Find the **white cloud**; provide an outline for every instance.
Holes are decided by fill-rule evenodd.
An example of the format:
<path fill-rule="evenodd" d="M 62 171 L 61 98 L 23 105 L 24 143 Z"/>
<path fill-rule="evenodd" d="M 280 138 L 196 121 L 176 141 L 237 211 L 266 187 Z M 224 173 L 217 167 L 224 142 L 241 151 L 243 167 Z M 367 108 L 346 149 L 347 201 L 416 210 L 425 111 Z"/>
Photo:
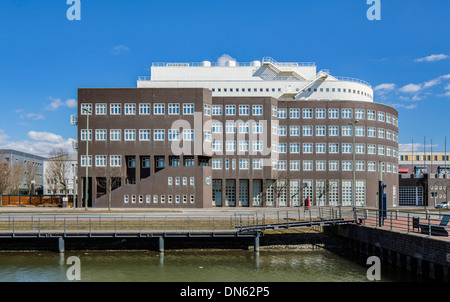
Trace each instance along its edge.
<path fill-rule="evenodd" d="M 418 92 L 422 89 L 422 85 L 413 84 L 409 84 L 400 88 L 399 91 L 405 93 L 414 93 Z"/>
<path fill-rule="evenodd" d="M 450 97 L 450 84 L 447 84 L 445 88 L 444 87 L 445 91 L 445 92 L 439 96 Z"/>
<path fill-rule="evenodd" d="M 384 83 L 374 87 L 374 91 L 379 99 L 385 102 L 391 98 L 407 102 L 415 102 L 423 100 L 430 96 L 446 97 L 450 97 L 450 85 L 445 82 L 446 80 L 450 80 L 450 74 L 446 74 L 418 84 L 411 83 L 397 88 L 396 84 L 392 83 Z M 409 104 L 392 104 L 392 106 L 396 108 L 413 109 L 417 107 L 417 105 Z M 444 88 L 446 92 L 438 92 L 438 89 L 441 89 Z"/>
<path fill-rule="evenodd" d="M 449 58 L 449 56 L 444 54 L 435 54 L 421 58 L 415 59 L 416 62 L 432 62 L 442 60 Z"/>
<path fill-rule="evenodd" d="M 390 106 L 391 106 L 398 109 L 399 108 L 409 109 L 413 109 L 417 108 L 417 104 L 408 104 L 410 105 L 404 104 L 400 104 L 396 103 L 394 104 L 390 104 Z"/>
<path fill-rule="evenodd" d="M 227 61 L 231 61 L 238 62 L 234 58 L 227 54 L 225 54 L 221 55 L 218 59 L 217 62 L 219 66 L 224 66 Z"/>
<path fill-rule="evenodd" d="M 64 141 L 64 140 L 62 137 L 62 136 L 47 132 L 43 132 L 29 131 L 28 134 L 28 138 L 34 141 L 38 141 L 56 143 L 60 143 Z"/>
<path fill-rule="evenodd" d="M 57 99 L 50 97 L 51 103 L 45 108 L 48 110 L 57 110 L 61 105 L 62 107 L 63 103 L 60 98 L 55 98 Z"/>
<path fill-rule="evenodd" d="M 423 88 L 427 88 L 432 87 L 441 83 L 441 79 L 440 78 L 436 78 L 426 82 L 423 84 Z"/>
<path fill-rule="evenodd" d="M 74 99 L 67 99 L 66 101 L 62 101 L 61 98 L 57 98 L 49 97 L 49 100 L 52 102 L 46 106 L 46 110 L 54 111 L 61 107 L 65 106 L 69 108 L 76 108 L 77 106 L 77 101 Z"/>
<path fill-rule="evenodd" d="M 67 107 L 72 108 L 76 108 L 77 106 L 77 100 L 73 99 L 68 99 L 67 101 L 66 99 L 66 103 L 65 101 Z"/>
<path fill-rule="evenodd" d="M 384 83 L 379 85 L 375 87 L 374 86 L 374 91 L 379 94 L 382 95 L 392 91 L 396 88 L 396 85 L 393 83 Z"/>
<path fill-rule="evenodd" d="M 430 144 L 416 143 L 409 143 L 405 144 L 399 144 L 399 151 L 403 152 L 410 151 L 423 151 L 425 146 L 425 150 L 426 149 L 430 150 L 430 149 L 432 146 L 434 150 L 436 148 L 440 145 L 436 144 Z"/>
<path fill-rule="evenodd" d="M 119 55 L 126 52 L 129 52 L 130 50 L 127 46 L 123 45 L 116 45 L 118 46 L 114 46 L 111 50 L 111 53 L 114 55 Z"/>
<path fill-rule="evenodd" d="M 28 139 L 20 141 L 10 141 L 8 135 L 2 130 L 0 130 L 0 148 L 7 149 L 12 149 L 37 155 L 45 157 L 48 157 L 51 151 L 56 148 L 62 148 L 67 149 L 70 154 L 74 153 L 71 146 L 74 139 L 65 139 L 61 136 L 56 134 L 47 132 L 29 131 L 27 135 Z"/>
<path fill-rule="evenodd" d="M 2 144 L 6 142 L 9 138 L 10 137 L 6 134 L 4 130 L 0 129 L 0 144 Z"/>
<path fill-rule="evenodd" d="M 40 120 L 45 119 L 45 116 L 41 114 L 37 113 L 29 113 L 25 114 L 21 114 L 20 117 L 21 119 L 26 120 Z"/>

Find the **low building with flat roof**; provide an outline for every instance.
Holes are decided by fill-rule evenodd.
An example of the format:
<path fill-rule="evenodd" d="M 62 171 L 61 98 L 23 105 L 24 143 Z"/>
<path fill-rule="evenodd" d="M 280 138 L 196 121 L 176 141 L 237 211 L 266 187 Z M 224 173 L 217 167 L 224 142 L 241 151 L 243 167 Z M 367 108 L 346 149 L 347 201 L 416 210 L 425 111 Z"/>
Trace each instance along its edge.
<path fill-rule="evenodd" d="M 18 192 L 12 192 L 18 194 L 28 194 L 31 189 L 31 183 L 34 182 L 35 190 L 42 193 L 43 187 L 43 163 L 46 158 L 41 156 L 20 151 L 9 149 L 0 149 L 0 155 L 2 155 L 5 161 L 12 167 L 17 164 L 21 167 L 18 172 L 22 174 L 18 179 L 18 187 L 17 185 Z"/>
<path fill-rule="evenodd" d="M 433 207 L 441 202 L 450 200 L 450 164 L 448 152 L 436 151 L 403 151 L 399 153 L 399 189 L 400 187 L 399 204 L 402 206 L 428 206 Z"/>

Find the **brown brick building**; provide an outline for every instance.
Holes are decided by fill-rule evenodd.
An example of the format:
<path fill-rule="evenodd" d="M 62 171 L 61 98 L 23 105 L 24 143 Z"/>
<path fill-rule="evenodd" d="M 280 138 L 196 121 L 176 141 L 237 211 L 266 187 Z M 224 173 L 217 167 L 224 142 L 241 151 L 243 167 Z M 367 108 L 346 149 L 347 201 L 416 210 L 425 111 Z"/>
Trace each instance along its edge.
<path fill-rule="evenodd" d="M 78 120 L 79 192 L 85 192 L 86 164 L 89 179 L 88 206 L 101 207 L 151 208 L 155 207 L 178 208 L 240 207 L 286 207 L 301 206 L 306 198 L 316 205 L 339 205 L 376 206 L 379 175 L 387 186 L 386 190 L 388 206 L 398 205 L 398 112 L 391 107 L 371 101 L 371 87 L 364 83 L 342 80 L 327 76 L 323 79 L 318 77 L 312 81 L 302 80 L 303 89 L 287 88 L 272 81 L 262 81 L 257 92 L 254 82 L 228 83 L 228 88 L 209 87 L 199 84 L 186 84 L 167 87 L 156 82 L 153 87 L 123 88 L 78 89 Z M 254 74 L 266 74 L 270 66 L 251 65 Z M 81 193 L 79 207 L 85 200 L 85 193 Z M 264 84 L 274 85 L 268 89 Z M 356 182 L 353 186 L 353 171 Z M 322 90 L 325 97 L 319 97 Z"/>

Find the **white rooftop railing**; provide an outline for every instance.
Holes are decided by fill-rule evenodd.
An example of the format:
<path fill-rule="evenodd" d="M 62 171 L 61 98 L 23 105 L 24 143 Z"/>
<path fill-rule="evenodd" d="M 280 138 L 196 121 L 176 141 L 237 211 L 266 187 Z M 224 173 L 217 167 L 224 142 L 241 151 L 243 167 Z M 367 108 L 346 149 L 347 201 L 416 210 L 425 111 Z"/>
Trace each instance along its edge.
<path fill-rule="evenodd" d="M 208 66 L 203 62 L 185 62 L 181 63 L 171 62 L 156 62 L 152 63 L 152 67 L 227 67 L 226 63 L 218 62 L 208 62 Z M 271 64 L 282 67 L 297 67 L 312 66 L 316 66 L 314 62 L 291 62 L 281 63 L 277 62 L 272 59 L 270 62 Z M 235 64 L 228 66 L 231 67 L 249 67 L 253 66 L 258 67 L 258 65 L 254 65 L 254 62 L 241 62 L 231 61 Z M 268 61 L 264 57 L 263 63 Z"/>
<path fill-rule="evenodd" d="M 365 85 L 369 87 L 373 87 L 367 82 L 359 79 L 354 78 L 338 76 L 332 76 L 335 78 L 339 81 L 353 82 Z"/>
<path fill-rule="evenodd" d="M 202 62 L 191 62 L 183 63 L 163 62 L 154 62 L 153 64 L 152 62 L 152 67 L 211 67 L 229 67 L 224 63 L 214 62 L 210 62 L 208 63 L 210 64 L 206 65 Z M 239 62 L 231 61 L 235 63 L 236 64 L 232 67 L 247 67 L 252 66 L 252 63 L 248 62 Z"/>
<path fill-rule="evenodd" d="M 272 64 L 276 66 L 285 67 L 291 67 L 310 66 L 315 66 L 315 63 L 313 62 L 278 62 L 273 59 L 274 58 L 268 57 L 264 57 L 262 61 L 262 63 L 268 63 Z"/>
<path fill-rule="evenodd" d="M 139 76 L 138 79 L 138 81 L 151 81 L 151 76 Z"/>

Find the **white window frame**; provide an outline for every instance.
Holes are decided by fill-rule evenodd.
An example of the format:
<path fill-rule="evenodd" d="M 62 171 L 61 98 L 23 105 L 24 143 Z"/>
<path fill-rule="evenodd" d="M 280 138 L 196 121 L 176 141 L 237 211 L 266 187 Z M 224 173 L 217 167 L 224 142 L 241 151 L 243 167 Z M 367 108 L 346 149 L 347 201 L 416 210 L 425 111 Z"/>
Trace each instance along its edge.
<path fill-rule="evenodd" d="M 117 103 L 111 103 L 110 106 L 110 115 L 121 115 L 122 107 L 121 109 L 122 105 L 123 104 Z"/>
<path fill-rule="evenodd" d="M 149 129 L 139 129 L 139 141 L 150 141 L 151 135 L 151 130 Z"/>
<path fill-rule="evenodd" d="M 136 115 L 136 104 L 134 103 L 126 103 L 125 105 L 124 103 L 125 115 Z"/>
<path fill-rule="evenodd" d="M 153 106 L 153 114 L 156 115 L 165 115 L 165 104 L 163 103 L 155 103 Z"/>
<path fill-rule="evenodd" d="M 139 106 L 139 115 L 150 115 L 151 113 L 151 104 L 149 103 L 140 103 Z"/>
<path fill-rule="evenodd" d="M 183 115 L 194 115 L 194 103 L 184 103 L 183 106 Z"/>

